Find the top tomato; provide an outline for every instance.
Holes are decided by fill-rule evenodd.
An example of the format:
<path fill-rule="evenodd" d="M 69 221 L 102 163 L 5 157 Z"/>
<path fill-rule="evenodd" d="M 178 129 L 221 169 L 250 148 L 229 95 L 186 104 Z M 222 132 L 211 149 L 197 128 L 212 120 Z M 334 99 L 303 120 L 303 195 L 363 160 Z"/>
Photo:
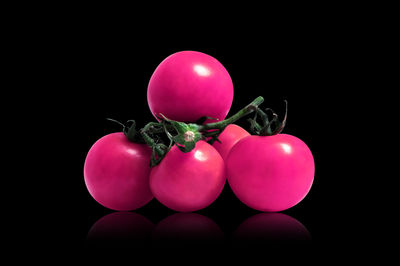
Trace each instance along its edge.
<path fill-rule="evenodd" d="M 159 115 L 161 113 L 169 119 L 187 122 L 194 122 L 201 118 L 206 116 L 223 120 L 229 112 L 233 99 L 233 85 L 229 74 L 222 64 L 214 58 L 206 54 L 193 51 L 182 51 L 171 55 L 161 62 L 154 72 L 148 85 L 147 96 L 149 107 L 154 116 Z M 206 122 L 216 122 L 211 119 Z"/>

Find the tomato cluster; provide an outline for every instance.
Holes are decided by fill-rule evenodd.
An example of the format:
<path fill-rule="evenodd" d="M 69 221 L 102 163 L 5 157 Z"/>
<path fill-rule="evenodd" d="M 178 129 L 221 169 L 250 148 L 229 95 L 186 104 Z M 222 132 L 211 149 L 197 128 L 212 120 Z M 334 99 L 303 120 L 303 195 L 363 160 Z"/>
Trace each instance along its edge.
<path fill-rule="evenodd" d="M 310 189 L 314 178 L 314 160 L 311 152 L 305 143 L 293 136 L 280 133 L 281 129 L 272 131 L 270 127 L 252 124 L 252 130 L 259 135 L 252 135 L 246 130 L 231 122 L 244 115 L 254 111 L 266 115 L 255 106 L 248 106 L 246 110 L 231 119 L 225 119 L 233 102 L 233 84 L 228 72 L 221 63 L 214 58 L 203 53 L 191 51 L 184 51 L 170 55 L 155 70 L 148 85 L 147 96 L 149 107 L 158 122 L 153 122 L 140 131 L 142 142 L 134 137 L 137 131 L 124 129 L 124 133 L 112 133 L 101 138 L 90 149 L 85 160 L 84 171 L 85 182 L 89 192 L 96 201 L 108 208 L 120 211 L 134 210 L 147 204 L 153 197 L 170 209 L 181 212 L 197 211 L 208 206 L 218 198 L 227 180 L 235 195 L 246 205 L 259 211 L 277 212 L 293 207 L 305 197 Z M 152 134 L 164 129 L 172 143 L 168 146 L 155 143 L 151 138 Z M 177 135 L 172 137 L 168 128 L 175 128 Z M 184 122 L 203 121 L 188 125 Z"/>

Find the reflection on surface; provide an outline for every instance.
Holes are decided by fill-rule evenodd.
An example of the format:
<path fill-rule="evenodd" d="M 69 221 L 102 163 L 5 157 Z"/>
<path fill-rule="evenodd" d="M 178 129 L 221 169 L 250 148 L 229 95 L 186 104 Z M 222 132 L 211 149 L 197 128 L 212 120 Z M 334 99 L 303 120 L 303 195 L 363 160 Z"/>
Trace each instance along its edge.
<path fill-rule="evenodd" d="M 114 247 L 129 245 L 143 245 L 149 240 L 154 224 L 143 216 L 132 212 L 114 212 L 99 219 L 91 228 L 87 236 L 87 243 L 89 246 Z"/>
<path fill-rule="evenodd" d="M 139 214 L 131 212 L 114 212 L 99 219 L 90 229 L 87 236 L 87 245 L 94 247 L 144 247 L 149 245 L 164 248 L 180 246 L 184 247 L 188 246 L 197 245 L 211 246 L 225 243 L 231 246 L 244 246 L 274 243 L 284 241 L 311 240 L 311 236 L 306 227 L 297 220 L 285 214 L 279 213 L 260 213 L 250 217 L 244 221 L 229 235 L 225 237 L 223 232 L 213 220 L 203 215 L 195 213 L 176 213 L 165 218 L 159 222 L 156 226 L 146 218 Z"/>
<path fill-rule="evenodd" d="M 288 215 L 280 213 L 261 213 L 250 217 L 243 222 L 233 233 L 232 238 L 233 242 L 242 244 L 263 243 L 270 243 L 279 241 L 302 240 L 311 240 L 311 236 L 306 227 L 297 220 Z"/>
<path fill-rule="evenodd" d="M 153 240 L 156 245 L 169 245 L 206 244 L 217 244 L 222 242 L 223 238 L 223 233 L 216 223 L 208 217 L 195 213 L 176 213 L 159 222 L 153 231 L 152 236 Z"/>

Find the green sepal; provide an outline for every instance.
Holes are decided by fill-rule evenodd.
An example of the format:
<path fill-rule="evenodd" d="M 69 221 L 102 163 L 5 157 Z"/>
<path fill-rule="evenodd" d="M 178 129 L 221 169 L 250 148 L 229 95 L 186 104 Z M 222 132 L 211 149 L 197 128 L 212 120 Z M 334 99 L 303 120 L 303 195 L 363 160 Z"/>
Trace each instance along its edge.
<path fill-rule="evenodd" d="M 128 120 L 125 125 L 117 120 L 109 118 L 105 118 L 108 120 L 116 123 L 122 126 L 122 131 L 129 141 L 137 143 L 145 143 L 143 139 L 140 134 L 136 134 L 139 132 L 136 129 L 136 124 L 135 120 Z"/>
<path fill-rule="evenodd" d="M 263 111 L 257 107 L 256 113 L 253 119 L 249 119 L 246 121 L 250 122 L 250 132 L 253 134 L 263 136 L 269 136 L 278 134 L 282 132 L 286 124 L 287 116 L 287 102 L 285 99 L 285 114 L 283 120 L 279 122 L 278 116 L 271 108 L 267 108 Z M 256 121 L 259 114 L 261 121 L 262 125 Z M 271 113 L 272 117 L 270 120 L 267 112 Z"/>
<path fill-rule="evenodd" d="M 172 125 L 175 130 L 177 134 L 177 135 L 173 136 L 168 130 L 165 132 L 168 132 L 167 136 L 171 139 L 171 137 L 173 141 L 178 148 L 183 152 L 189 152 L 194 149 L 196 142 L 200 140 L 202 137 L 201 133 L 199 131 L 199 126 L 196 124 L 187 124 L 183 122 L 176 121 L 166 118 L 164 115 L 160 114 L 163 120 L 164 121 Z M 186 141 L 185 138 L 185 134 L 189 131 L 193 132 L 194 136 L 192 141 Z"/>
<path fill-rule="evenodd" d="M 152 154 L 150 162 L 150 167 L 154 167 L 154 166 L 158 165 L 168 152 L 169 151 L 169 147 L 161 143 L 157 144 L 155 144 L 152 148 Z"/>
<path fill-rule="evenodd" d="M 136 124 L 135 120 L 128 120 L 127 123 L 131 123 L 132 124 L 128 127 L 124 127 L 123 131 L 126 137 L 130 140 L 134 140 L 137 132 L 136 128 Z"/>

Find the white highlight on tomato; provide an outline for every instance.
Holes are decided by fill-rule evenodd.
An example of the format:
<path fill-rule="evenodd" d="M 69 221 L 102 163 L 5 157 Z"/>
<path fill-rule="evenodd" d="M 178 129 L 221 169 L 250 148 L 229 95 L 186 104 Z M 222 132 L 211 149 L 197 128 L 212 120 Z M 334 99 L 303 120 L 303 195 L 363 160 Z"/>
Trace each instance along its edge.
<path fill-rule="evenodd" d="M 126 149 L 127 152 L 132 155 L 138 155 L 138 152 L 136 150 L 132 149 Z"/>
<path fill-rule="evenodd" d="M 207 158 L 202 151 L 198 150 L 197 150 L 194 155 L 196 159 L 201 160 L 199 161 L 203 161 L 207 160 Z"/>
<path fill-rule="evenodd" d="M 281 143 L 281 146 L 286 153 L 290 154 L 292 151 L 292 149 L 290 145 L 283 143 Z"/>
<path fill-rule="evenodd" d="M 201 65 L 195 65 L 194 68 L 194 70 L 198 75 L 203 76 L 209 76 L 211 72 L 210 71 L 210 70 L 205 67 Z"/>

